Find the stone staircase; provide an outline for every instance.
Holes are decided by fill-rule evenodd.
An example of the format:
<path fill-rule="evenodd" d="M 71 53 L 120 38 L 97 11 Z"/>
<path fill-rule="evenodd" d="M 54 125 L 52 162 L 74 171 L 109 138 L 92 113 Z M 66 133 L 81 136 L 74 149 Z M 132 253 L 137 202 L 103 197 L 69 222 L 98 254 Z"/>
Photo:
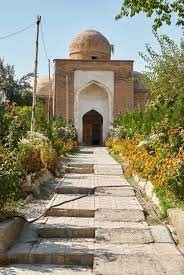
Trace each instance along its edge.
<path fill-rule="evenodd" d="M 144 212 L 135 195 L 134 190 L 124 178 L 120 174 L 121 167 L 108 155 L 104 148 L 84 148 L 79 155 L 73 157 L 66 167 L 67 173 L 64 178 L 59 180 L 58 184 L 55 189 L 56 193 L 48 207 L 45 217 L 30 225 L 26 224 L 19 240 L 14 246 L 9 249 L 6 259 L 9 265 L 3 274 L 24 274 L 102 274 L 106 275 L 136 274 L 140 275 L 161 274 L 183 274 L 184 263 L 183 258 L 174 245 L 169 233 L 164 226 L 148 226 L 145 221 Z M 57 204 L 68 201 L 66 204 L 59 205 Z M 168 262 L 173 262 L 169 266 Z"/>

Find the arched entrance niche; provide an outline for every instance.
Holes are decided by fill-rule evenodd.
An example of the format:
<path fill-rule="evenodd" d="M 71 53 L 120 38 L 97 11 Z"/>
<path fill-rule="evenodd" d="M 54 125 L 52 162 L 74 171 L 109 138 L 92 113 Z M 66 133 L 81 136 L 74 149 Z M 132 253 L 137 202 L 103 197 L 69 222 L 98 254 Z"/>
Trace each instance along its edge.
<path fill-rule="evenodd" d="M 101 125 L 101 137 L 100 144 L 102 145 L 107 137 L 108 135 L 108 131 L 112 121 L 112 99 L 110 91 L 100 83 L 95 81 L 89 81 L 88 84 L 81 88 L 76 92 L 74 112 L 75 125 L 78 133 L 78 138 L 80 143 L 86 143 L 86 137 L 84 138 L 85 131 L 84 126 L 86 127 L 83 122 L 84 115 L 88 113 L 89 112 L 93 111 L 94 116 L 97 112 L 102 118 L 103 123 Z M 87 143 L 89 144 L 89 139 Z M 96 127 L 100 127 L 98 126 L 93 126 Z"/>
<path fill-rule="evenodd" d="M 93 110 L 92 110 L 88 112 L 83 116 L 83 144 L 86 145 L 102 145 L 102 139 L 103 121 L 103 117 L 97 111 Z"/>

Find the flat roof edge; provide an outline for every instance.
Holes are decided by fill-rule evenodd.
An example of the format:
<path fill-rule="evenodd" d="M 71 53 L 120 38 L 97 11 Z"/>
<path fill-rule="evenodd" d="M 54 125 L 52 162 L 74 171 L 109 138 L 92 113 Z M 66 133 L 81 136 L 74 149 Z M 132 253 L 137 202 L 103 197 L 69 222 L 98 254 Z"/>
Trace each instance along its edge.
<path fill-rule="evenodd" d="M 105 63 L 112 62 L 132 62 L 133 64 L 134 60 L 90 60 L 76 59 L 53 59 L 54 62 L 59 61 L 69 61 L 67 62 L 73 61 L 80 62 L 78 61 L 83 62 L 90 62 L 88 61 L 93 62 L 107 62 Z"/>

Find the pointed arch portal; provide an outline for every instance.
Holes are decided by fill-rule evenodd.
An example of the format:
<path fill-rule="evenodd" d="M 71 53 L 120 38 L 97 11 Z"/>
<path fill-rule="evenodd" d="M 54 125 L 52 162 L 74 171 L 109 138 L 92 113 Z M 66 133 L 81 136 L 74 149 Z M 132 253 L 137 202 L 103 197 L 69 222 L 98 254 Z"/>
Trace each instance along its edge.
<path fill-rule="evenodd" d="M 113 107 L 114 85 L 114 73 L 107 71 L 82 71 L 76 70 L 74 76 L 74 123 L 77 130 L 78 135 L 78 139 L 81 144 L 92 144 L 97 143 L 97 141 L 89 141 L 89 139 L 92 139 L 92 127 L 91 130 L 91 136 L 86 142 L 85 132 L 86 124 L 83 123 L 83 118 L 87 113 L 91 111 L 95 111 L 103 118 L 102 121 L 100 130 L 97 130 L 99 126 L 93 126 L 93 133 L 100 133 L 100 140 L 99 144 L 103 145 L 108 135 L 109 128 L 112 122 L 113 114 Z"/>
<path fill-rule="evenodd" d="M 101 114 L 94 110 L 92 110 L 88 112 L 83 116 L 83 144 L 86 145 L 102 145 L 102 140 L 103 118 L 101 115 Z"/>

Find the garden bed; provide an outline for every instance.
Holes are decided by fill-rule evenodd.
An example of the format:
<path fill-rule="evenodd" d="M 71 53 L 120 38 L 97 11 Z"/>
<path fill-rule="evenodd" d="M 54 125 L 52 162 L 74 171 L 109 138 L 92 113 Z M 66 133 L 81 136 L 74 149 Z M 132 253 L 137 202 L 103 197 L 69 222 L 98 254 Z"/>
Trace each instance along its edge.
<path fill-rule="evenodd" d="M 110 152 L 115 159 L 120 162 L 126 174 L 134 178 L 135 181 L 140 184 L 147 194 L 150 200 L 153 200 L 157 205 L 164 218 L 167 216 L 167 209 L 172 208 L 184 208 L 183 195 L 183 188 L 182 178 L 183 172 L 182 167 L 183 159 L 183 155 L 180 151 L 178 154 L 170 152 L 165 144 L 162 145 L 158 143 L 159 147 L 158 145 L 153 154 L 153 147 L 151 152 L 144 147 L 138 146 L 141 142 L 139 138 L 125 139 L 119 140 L 111 137 L 106 144 Z"/>

